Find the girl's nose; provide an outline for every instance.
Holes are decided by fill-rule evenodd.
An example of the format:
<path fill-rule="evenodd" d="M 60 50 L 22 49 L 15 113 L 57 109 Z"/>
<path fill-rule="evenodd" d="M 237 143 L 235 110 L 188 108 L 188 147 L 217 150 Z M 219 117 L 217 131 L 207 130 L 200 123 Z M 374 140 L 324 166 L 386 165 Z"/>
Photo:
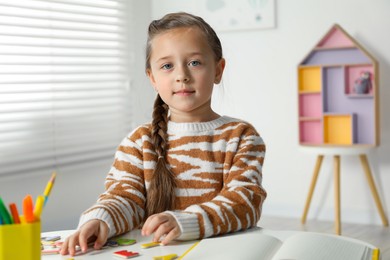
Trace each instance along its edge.
<path fill-rule="evenodd" d="M 185 83 L 189 81 L 189 77 L 186 75 L 178 75 L 176 78 L 176 82 L 185 82 Z"/>
<path fill-rule="evenodd" d="M 190 77 L 188 73 L 185 69 L 180 69 L 182 70 L 178 70 L 178 72 L 176 76 L 176 82 L 182 82 L 187 83 L 190 79 Z"/>

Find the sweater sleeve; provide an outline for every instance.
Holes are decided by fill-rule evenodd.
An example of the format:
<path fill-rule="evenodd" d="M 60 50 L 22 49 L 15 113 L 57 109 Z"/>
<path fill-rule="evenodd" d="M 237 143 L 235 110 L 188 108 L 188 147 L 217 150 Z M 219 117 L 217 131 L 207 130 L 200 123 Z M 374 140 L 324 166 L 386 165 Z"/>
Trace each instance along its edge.
<path fill-rule="evenodd" d="M 105 184 L 106 188 L 105 192 L 99 196 L 97 203 L 83 213 L 80 219 L 78 227 L 79 228 L 88 221 L 94 219 L 98 219 L 103 221 L 109 226 L 109 237 L 121 234 L 129 231 L 139 226 L 144 217 L 145 191 L 143 168 L 142 151 L 140 147 L 139 139 L 134 141 L 134 134 L 130 135 L 121 142 L 115 154 L 115 159 L 109 173 L 106 178 Z"/>
<path fill-rule="evenodd" d="M 180 240 L 188 240 L 214 236 L 246 229 L 255 226 L 260 218 L 263 201 L 266 199 L 266 192 L 261 185 L 262 181 L 262 168 L 265 152 L 265 146 L 262 139 L 252 127 L 242 134 L 236 150 L 226 152 L 234 154 L 231 164 L 224 167 L 223 186 L 219 194 L 210 201 L 199 204 L 192 205 L 182 211 L 172 211 L 168 212 L 175 217 L 181 229 L 181 233 Z"/>

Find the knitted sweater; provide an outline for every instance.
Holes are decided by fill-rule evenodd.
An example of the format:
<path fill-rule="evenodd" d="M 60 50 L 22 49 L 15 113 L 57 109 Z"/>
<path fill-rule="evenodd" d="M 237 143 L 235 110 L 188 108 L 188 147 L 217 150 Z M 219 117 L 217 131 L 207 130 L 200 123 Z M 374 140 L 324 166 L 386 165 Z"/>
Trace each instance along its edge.
<path fill-rule="evenodd" d="M 266 193 L 261 184 L 262 180 L 262 168 L 265 152 L 265 146 L 262 139 L 253 127 L 246 122 L 228 117 L 224 116 L 212 121 L 196 123 L 168 123 L 168 147 L 166 160 L 177 180 L 175 209 L 167 212 L 175 217 L 181 229 L 180 240 L 196 239 L 218 235 L 245 229 L 255 226 L 260 218 L 263 201 L 266 197 Z M 140 226 L 144 222 L 145 204 L 145 198 L 157 159 L 151 140 L 151 128 L 150 123 L 140 126 L 123 139 L 116 152 L 114 162 L 105 182 L 106 190 L 99 198 L 96 204 L 82 214 L 79 223 L 79 227 L 91 219 L 99 219 L 107 223 L 109 230 L 109 237 L 127 232 Z"/>

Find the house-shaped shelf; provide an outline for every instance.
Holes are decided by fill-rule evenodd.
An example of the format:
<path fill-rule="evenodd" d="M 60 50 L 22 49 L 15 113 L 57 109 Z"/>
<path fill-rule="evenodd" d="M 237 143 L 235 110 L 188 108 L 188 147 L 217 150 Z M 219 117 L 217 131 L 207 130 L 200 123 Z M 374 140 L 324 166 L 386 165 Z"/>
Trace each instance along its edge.
<path fill-rule="evenodd" d="M 340 26 L 335 24 L 326 34 L 298 66 L 298 93 L 299 115 L 299 141 L 301 145 L 316 146 L 379 146 L 379 139 L 378 68 L 377 61 L 354 39 Z"/>

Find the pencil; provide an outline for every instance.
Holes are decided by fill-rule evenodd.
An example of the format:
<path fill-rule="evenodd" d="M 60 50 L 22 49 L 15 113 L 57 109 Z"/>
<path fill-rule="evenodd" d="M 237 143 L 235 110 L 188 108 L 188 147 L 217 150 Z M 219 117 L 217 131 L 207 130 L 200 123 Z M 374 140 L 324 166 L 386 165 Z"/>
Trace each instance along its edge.
<path fill-rule="evenodd" d="M 47 201 L 50 194 L 52 188 L 54 184 L 56 177 L 56 172 L 53 172 L 51 177 L 47 184 L 43 194 L 44 196 L 44 205 L 45 205 Z"/>
<path fill-rule="evenodd" d="M 184 258 L 184 256 L 188 254 L 192 249 L 198 245 L 200 241 L 197 242 L 191 246 L 188 250 L 183 253 L 177 260 L 180 260 Z"/>

